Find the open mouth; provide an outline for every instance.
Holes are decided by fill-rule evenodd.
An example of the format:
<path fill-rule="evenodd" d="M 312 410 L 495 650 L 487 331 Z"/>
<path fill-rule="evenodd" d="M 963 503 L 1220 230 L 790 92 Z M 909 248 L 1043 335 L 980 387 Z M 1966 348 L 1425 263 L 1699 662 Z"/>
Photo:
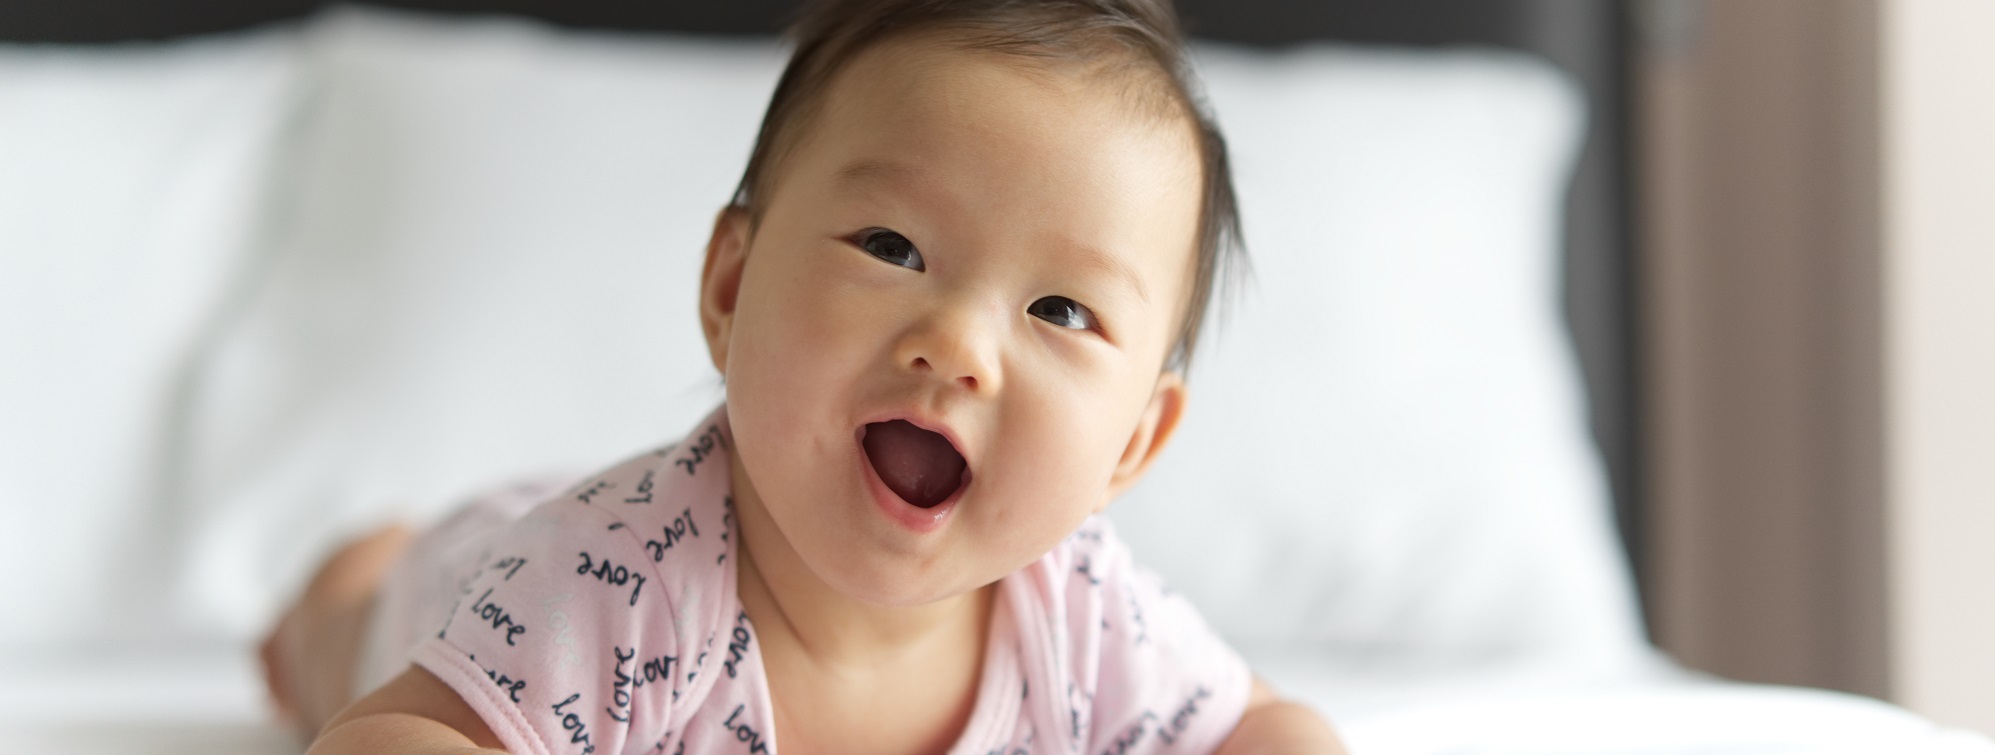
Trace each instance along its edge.
<path fill-rule="evenodd" d="M 905 420 L 869 423 L 864 429 L 862 444 L 869 461 L 885 485 L 908 504 L 925 509 L 939 505 L 968 483 L 969 475 L 966 461 L 948 439 L 939 434 L 919 427 Z"/>

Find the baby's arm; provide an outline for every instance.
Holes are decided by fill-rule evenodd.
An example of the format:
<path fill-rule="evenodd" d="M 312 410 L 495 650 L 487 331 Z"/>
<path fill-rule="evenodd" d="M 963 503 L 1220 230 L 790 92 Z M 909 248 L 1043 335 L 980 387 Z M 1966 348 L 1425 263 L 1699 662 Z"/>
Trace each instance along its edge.
<path fill-rule="evenodd" d="M 413 666 L 379 689 L 352 704 L 331 720 L 306 755 L 376 755 L 432 755 L 506 752 L 485 722 L 456 692 L 427 670 Z"/>
<path fill-rule="evenodd" d="M 1313 710 L 1303 705 L 1281 699 L 1263 682 L 1256 677 L 1247 707 L 1236 728 L 1220 747 L 1217 755 L 1250 755 L 1299 753 L 1341 755 L 1346 752 L 1339 739 L 1326 722 Z"/>

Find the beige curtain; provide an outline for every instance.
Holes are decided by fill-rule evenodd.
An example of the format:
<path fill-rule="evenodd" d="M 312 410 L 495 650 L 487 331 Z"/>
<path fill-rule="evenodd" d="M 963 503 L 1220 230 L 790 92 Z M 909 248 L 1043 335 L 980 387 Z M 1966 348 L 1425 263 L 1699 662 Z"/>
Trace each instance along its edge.
<path fill-rule="evenodd" d="M 1881 696 L 1888 693 L 1880 321 L 1876 17 L 1875 0 L 1651 0 L 1638 7 L 1635 126 L 1646 463 L 1645 553 L 1651 625 L 1658 645 L 1692 666 L 1739 679 L 1830 687 Z"/>

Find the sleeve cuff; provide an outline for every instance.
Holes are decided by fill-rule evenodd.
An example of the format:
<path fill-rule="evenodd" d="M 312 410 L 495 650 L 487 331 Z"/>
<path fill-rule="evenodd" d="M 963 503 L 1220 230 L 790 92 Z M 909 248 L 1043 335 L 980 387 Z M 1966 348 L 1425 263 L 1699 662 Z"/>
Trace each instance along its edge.
<path fill-rule="evenodd" d="M 549 751 L 518 708 L 471 657 L 443 640 L 431 638 L 418 645 L 411 655 L 411 662 L 432 673 L 460 696 L 480 717 L 508 751 L 517 755 L 550 755 Z"/>

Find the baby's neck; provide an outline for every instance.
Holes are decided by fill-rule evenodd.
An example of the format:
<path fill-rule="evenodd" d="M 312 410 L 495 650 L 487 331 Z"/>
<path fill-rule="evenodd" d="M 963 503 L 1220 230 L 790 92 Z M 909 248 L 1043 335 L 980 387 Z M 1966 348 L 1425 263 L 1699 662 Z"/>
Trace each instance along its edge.
<path fill-rule="evenodd" d="M 814 667 L 848 673 L 890 668 L 912 661 L 933 663 L 938 655 L 963 657 L 963 664 L 973 666 L 982 656 L 997 587 L 993 585 L 935 603 L 911 607 L 884 607 L 865 604 L 843 596 L 822 583 L 798 564 L 768 568 L 745 546 L 740 553 L 738 594 L 762 641 L 766 656 L 771 645 L 793 644 Z"/>
<path fill-rule="evenodd" d="M 943 753 L 959 738 L 975 707 L 998 587 L 991 585 L 941 601 L 913 607 L 881 607 L 854 600 L 829 587 L 789 548 L 745 484 L 736 485 L 738 595 L 755 631 L 776 719 L 777 738 L 786 753 L 844 752 Z"/>

